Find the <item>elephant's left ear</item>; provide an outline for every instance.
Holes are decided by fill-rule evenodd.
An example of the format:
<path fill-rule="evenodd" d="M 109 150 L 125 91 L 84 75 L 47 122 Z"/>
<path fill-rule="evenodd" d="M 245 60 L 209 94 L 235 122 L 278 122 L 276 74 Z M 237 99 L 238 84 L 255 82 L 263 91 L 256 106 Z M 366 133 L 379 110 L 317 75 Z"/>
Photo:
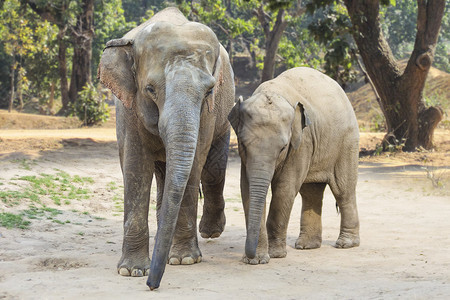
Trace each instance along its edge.
<path fill-rule="evenodd" d="M 214 87 L 212 96 L 207 99 L 208 110 L 211 114 L 213 112 L 215 103 L 215 99 L 218 92 L 219 94 L 220 87 L 223 83 L 223 72 L 221 55 L 220 52 L 216 61 L 213 73 L 213 77 L 215 78 L 216 82 L 216 83 Z"/>
<path fill-rule="evenodd" d="M 303 105 L 299 102 L 297 102 L 295 106 L 295 114 L 294 121 L 292 126 L 292 130 L 291 145 L 292 145 L 294 149 L 298 149 L 301 143 L 303 131 L 304 128 L 311 125 L 311 121 L 306 111 L 305 110 Z"/>
<path fill-rule="evenodd" d="M 235 104 L 228 116 L 228 119 L 233 129 L 238 136 L 239 125 L 240 121 L 239 113 L 240 115 L 240 106 L 243 101 L 243 97 L 241 96 L 239 96 L 239 98 L 237 102 Z"/>

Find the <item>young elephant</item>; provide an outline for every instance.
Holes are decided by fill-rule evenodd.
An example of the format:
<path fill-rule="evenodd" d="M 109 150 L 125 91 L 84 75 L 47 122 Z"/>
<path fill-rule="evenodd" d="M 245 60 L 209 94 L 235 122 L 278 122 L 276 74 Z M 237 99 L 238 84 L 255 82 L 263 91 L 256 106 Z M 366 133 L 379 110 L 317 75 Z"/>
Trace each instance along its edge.
<path fill-rule="evenodd" d="M 337 248 L 347 248 L 359 245 L 359 224 L 355 194 L 357 177 L 359 142 L 358 124 L 353 110 L 344 92 L 336 82 L 319 72 L 309 68 L 290 69 L 276 78 L 260 85 L 249 99 L 245 101 L 239 100 L 230 113 L 229 119 L 237 135 L 241 160 L 241 192 L 245 212 L 247 228 L 244 262 L 252 264 L 267 263 L 270 257 L 286 257 L 286 235 L 288 222 L 294 199 L 300 190 L 302 198 L 302 206 L 300 234 L 295 244 L 296 249 L 311 249 L 320 247 L 322 238 L 321 212 L 324 188 L 329 184 L 341 212 L 341 223 L 339 237 L 336 242 Z M 272 188 L 272 198 L 267 223 L 265 225 L 265 203 L 269 184 Z"/>
<path fill-rule="evenodd" d="M 196 229 L 197 225 L 197 204 L 201 180 L 205 199 L 203 213 L 199 228 L 203 238 L 216 238 L 222 233 L 225 223 L 223 191 L 228 150 L 230 126 L 227 117 L 234 103 L 234 85 L 233 74 L 226 50 L 222 47 L 213 31 L 205 25 L 188 21 L 177 8 L 168 8 L 155 15 L 148 21 L 127 33 L 123 38 L 108 42 L 99 64 L 99 78 L 116 96 L 117 137 L 124 184 L 124 235 L 121 259 L 118 264 L 118 273 L 125 276 L 141 276 L 149 274 L 147 283 L 151 289 L 158 288 L 167 262 L 171 264 L 192 264 L 201 261 L 201 253 L 198 244 Z M 158 226 L 151 263 L 149 257 L 149 239 L 148 216 L 150 191 L 154 173 L 157 181 L 157 220 Z"/>

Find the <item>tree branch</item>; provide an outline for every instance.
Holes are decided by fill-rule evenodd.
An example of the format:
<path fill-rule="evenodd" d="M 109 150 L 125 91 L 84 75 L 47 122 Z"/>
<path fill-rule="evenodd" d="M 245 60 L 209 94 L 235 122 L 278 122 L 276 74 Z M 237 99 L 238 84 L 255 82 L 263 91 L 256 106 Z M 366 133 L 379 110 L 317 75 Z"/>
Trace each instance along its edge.
<path fill-rule="evenodd" d="M 268 37 L 270 33 L 270 29 L 269 22 L 267 22 L 267 18 L 271 19 L 270 18 L 270 16 L 269 16 L 264 12 L 263 5 L 261 5 L 257 10 L 253 10 L 253 14 L 257 17 L 263 29 L 265 36 Z"/>

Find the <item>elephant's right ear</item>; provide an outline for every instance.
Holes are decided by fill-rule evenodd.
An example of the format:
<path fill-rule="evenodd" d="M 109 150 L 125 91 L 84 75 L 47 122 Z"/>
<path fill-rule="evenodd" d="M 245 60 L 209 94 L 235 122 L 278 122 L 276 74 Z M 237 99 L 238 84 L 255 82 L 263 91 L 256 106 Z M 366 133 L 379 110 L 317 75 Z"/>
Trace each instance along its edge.
<path fill-rule="evenodd" d="M 107 43 L 101 58 L 99 65 L 97 78 L 99 78 L 101 83 L 111 90 L 114 95 L 122 101 L 126 108 L 131 108 L 136 95 L 136 86 L 134 74 L 132 69 L 134 62 L 134 57 L 132 45 L 133 45 L 133 40 L 127 39 L 116 39 L 110 41 Z"/>
<path fill-rule="evenodd" d="M 236 134 L 238 134 L 238 133 L 240 118 L 239 114 L 240 116 L 239 110 L 240 112 L 240 106 L 243 101 L 243 97 L 241 96 L 239 96 L 239 98 L 232 109 L 228 117 L 228 119 Z"/>
<path fill-rule="evenodd" d="M 304 128 L 311 125 L 311 121 L 309 117 L 307 112 L 305 110 L 303 105 L 299 102 L 297 102 L 294 108 L 295 110 L 295 115 L 293 123 L 292 130 L 291 145 L 292 145 L 294 149 L 298 149 L 301 143 L 303 131 Z"/>

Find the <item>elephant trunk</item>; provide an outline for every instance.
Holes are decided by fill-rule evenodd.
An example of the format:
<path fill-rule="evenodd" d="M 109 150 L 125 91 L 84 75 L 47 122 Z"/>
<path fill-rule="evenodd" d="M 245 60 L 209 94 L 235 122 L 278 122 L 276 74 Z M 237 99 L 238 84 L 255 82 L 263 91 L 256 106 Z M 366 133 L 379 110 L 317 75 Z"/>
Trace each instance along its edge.
<path fill-rule="evenodd" d="M 176 226 L 181 203 L 189 177 L 191 172 L 197 145 L 200 122 L 200 109 L 183 107 L 184 108 L 170 109 L 170 103 L 167 103 L 166 112 L 160 116 L 160 134 L 166 146 L 166 177 L 161 209 L 160 217 L 158 221 L 158 226 L 147 284 L 151 290 L 158 288 L 166 266 L 170 249 Z"/>
<path fill-rule="evenodd" d="M 248 258 L 251 259 L 255 258 L 258 244 L 261 222 L 268 190 L 272 177 L 272 173 L 256 171 L 254 172 L 249 172 L 247 177 L 249 182 L 249 203 L 247 225 L 247 234 L 245 248 L 245 253 Z M 257 174 L 260 176 L 253 176 L 250 174 Z"/>

